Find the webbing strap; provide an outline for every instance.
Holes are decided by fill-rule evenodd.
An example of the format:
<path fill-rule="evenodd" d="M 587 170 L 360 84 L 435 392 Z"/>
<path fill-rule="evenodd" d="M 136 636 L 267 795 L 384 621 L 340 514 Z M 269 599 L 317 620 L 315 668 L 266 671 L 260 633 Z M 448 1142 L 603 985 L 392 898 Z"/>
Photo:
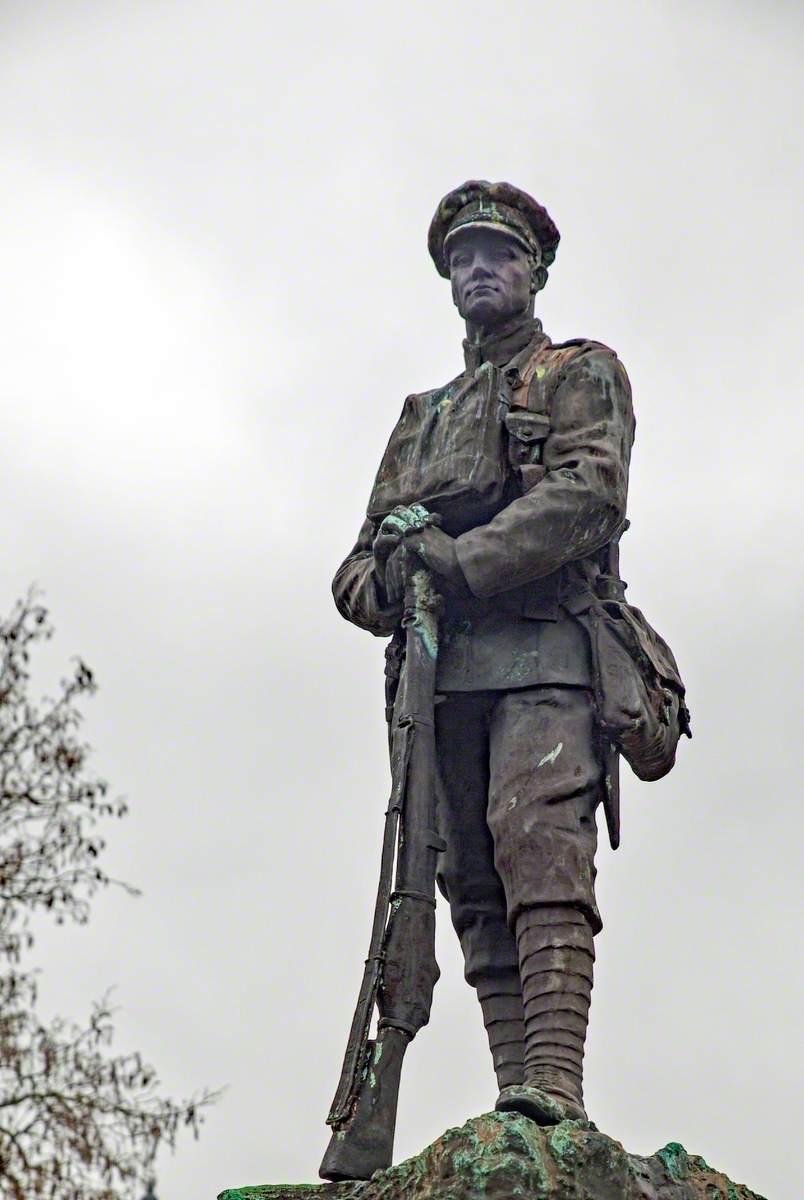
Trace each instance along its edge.
<path fill-rule="evenodd" d="M 389 1028 L 395 1028 L 405 1033 L 412 1039 L 421 1027 L 397 1018 L 383 1017 L 378 1020 L 378 1029 Z"/>
<path fill-rule="evenodd" d="M 424 893 L 413 889 L 396 889 L 391 896 L 391 903 L 396 899 L 408 898 L 422 902 L 434 909 L 436 908 L 436 900 Z"/>
<path fill-rule="evenodd" d="M 529 359 L 520 375 L 521 383 L 514 389 L 512 407 L 521 409 L 541 415 L 550 416 L 549 398 L 544 387 L 540 386 L 542 377 L 537 377 L 537 371 L 546 357 L 547 352 L 553 347 L 551 342 L 541 345 Z M 517 402 L 524 392 L 524 404 Z"/>

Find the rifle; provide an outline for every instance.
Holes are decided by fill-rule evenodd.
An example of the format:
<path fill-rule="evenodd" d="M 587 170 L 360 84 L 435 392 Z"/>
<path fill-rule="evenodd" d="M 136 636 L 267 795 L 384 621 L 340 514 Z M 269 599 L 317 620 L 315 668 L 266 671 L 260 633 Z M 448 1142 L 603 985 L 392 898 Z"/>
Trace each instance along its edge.
<path fill-rule="evenodd" d="M 437 853 L 446 845 L 435 831 L 435 783 L 436 775 L 434 705 L 440 599 L 428 571 L 419 565 L 410 572 L 406 584 L 403 621 L 404 655 L 389 730 L 392 788 L 385 820 L 380 875 L 370 945 L 337 1091 L 326 1123 L 334 1129 L 319 1171 L 321 1178 L 332 1180 L 368 1179 L 376 1170 L 391 1166 L 402 1061 L 409 1042 L 429 1020 L 433 989 L 440 973 L 435 959 L 435 882 Z M 376 1038 L 369 1037 L 375 1003 L 379 1013 Z M 389 673 L 401 639 L 390 646 Z"/>

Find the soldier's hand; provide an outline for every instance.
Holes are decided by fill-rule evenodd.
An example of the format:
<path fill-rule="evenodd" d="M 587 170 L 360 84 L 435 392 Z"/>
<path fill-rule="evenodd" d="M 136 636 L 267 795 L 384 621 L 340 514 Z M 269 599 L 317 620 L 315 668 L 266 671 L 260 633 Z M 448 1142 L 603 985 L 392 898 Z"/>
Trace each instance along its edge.
<path fill-rule="evenodd" d="M 405 535 L 404 544 L 437 578 L 437 584 L 446 584 L 449 591 L 466 596 L 471 594 L 459 562 L 455 545 L 455 540 L 438 527 L 429 526 L 417 531 L 411 531 Z"/>
<path fill-rule="evenodd" d="M 404 535 L 424 529 L 426 521 L 430 519 L 427 510 L 421 505 L 416 504 L 409 507 L 397 506 L 382 522 L 372 545 L 376 574 L 380 585 L 391 603 L 396 602 L 390 597 L 387 575 L 389 561 L 395 550 L 401 546 Z M 393 569 L 393 589 L 396 594 L 401 584 L 401 592 L 404 593 L 403 555 L 399 555 Z"/>
<path fill-rule="evenodd" d="M 397 540 L 411 532 L 424 528 L 435 519 L 422 504 L 414 504 L 410 506 L 397 506 L 383 519 L 378 532 L 378 537 L 392 537 Z"/>

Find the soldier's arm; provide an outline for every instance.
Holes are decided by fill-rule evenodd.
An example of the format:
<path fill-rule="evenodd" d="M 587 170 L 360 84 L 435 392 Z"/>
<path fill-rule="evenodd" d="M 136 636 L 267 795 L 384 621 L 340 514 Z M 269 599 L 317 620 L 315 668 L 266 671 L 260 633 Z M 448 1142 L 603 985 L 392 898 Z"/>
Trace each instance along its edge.
<path fill-rule="evenodd" d="M 550 574 L 565 563 L 586 556 L 610 540 L 625 517 L 628 471 L 634 426 L 630 387 L 626 373 L 613 351 L 596 344 L 586 344 L 573 354 L 564 368 L 553 395 L 550 432 L 544 444 L 543 460 L 547 474 L 533 489 L 510 504 L 486 525 L 471 530 L 457 539 L 456 548 L 460 564 L 472 593 L 484 598 Z"/>
<path fill-rule="evenodd" d="M 376 573 L 373 546 L 376 531 L 373 522 L 367 518 L 362 527 L 355 546 L 338 569 L 333 581 L 332 588 L 336 606 L 344 618 L 378 636 L 389 636 L 402 618 L 402 602 L 389 604 Z"/>

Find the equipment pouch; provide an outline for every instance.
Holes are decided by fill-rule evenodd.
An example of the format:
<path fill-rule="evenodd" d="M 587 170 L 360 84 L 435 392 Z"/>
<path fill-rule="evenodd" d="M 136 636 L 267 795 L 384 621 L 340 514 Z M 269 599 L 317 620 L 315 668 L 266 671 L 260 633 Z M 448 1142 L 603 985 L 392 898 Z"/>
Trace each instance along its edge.
<path fill-rule="evenodd" d="M 501 371 L 486 361 L 470 377 L 460 377 L 442 389 L 408 397 L 388 444 L 375 481 L 367 511 L 372 520 L 379 521 L 395 507 L 418 502 L 441 516 L 444 529 L 453 534 L 489 520 L 503 507 L 509 474 L 505 453 L 503 420 L 509 404 L 508 387 Z"/>
<path fill-rule="evenodd" d="M 650 625 L 640 610 L 619 599 L 596 598 L 580 619 L 588 628 L 595 668 L 598 720 L 601 730 L 621 751 L 636 775 L 643 780 L 656 780 L 668 773 L 674 764 L 677 744 L 682 733 L 691 736 L 689 712 L 684 701 L 685 691 L 674 656 L 668 645 Z"/>
<path fill-rule="evenodd" d="M 545 413 L 534 412 L 519 408 L 513 408 L 504 416 L 504 422 L 508 435 L 508 461 L 520 481 L 523 494 L 528 491 L 544 478 L 546 469 L 542 461 L 544 443 L 550 433 L 550 417 Z"/>

